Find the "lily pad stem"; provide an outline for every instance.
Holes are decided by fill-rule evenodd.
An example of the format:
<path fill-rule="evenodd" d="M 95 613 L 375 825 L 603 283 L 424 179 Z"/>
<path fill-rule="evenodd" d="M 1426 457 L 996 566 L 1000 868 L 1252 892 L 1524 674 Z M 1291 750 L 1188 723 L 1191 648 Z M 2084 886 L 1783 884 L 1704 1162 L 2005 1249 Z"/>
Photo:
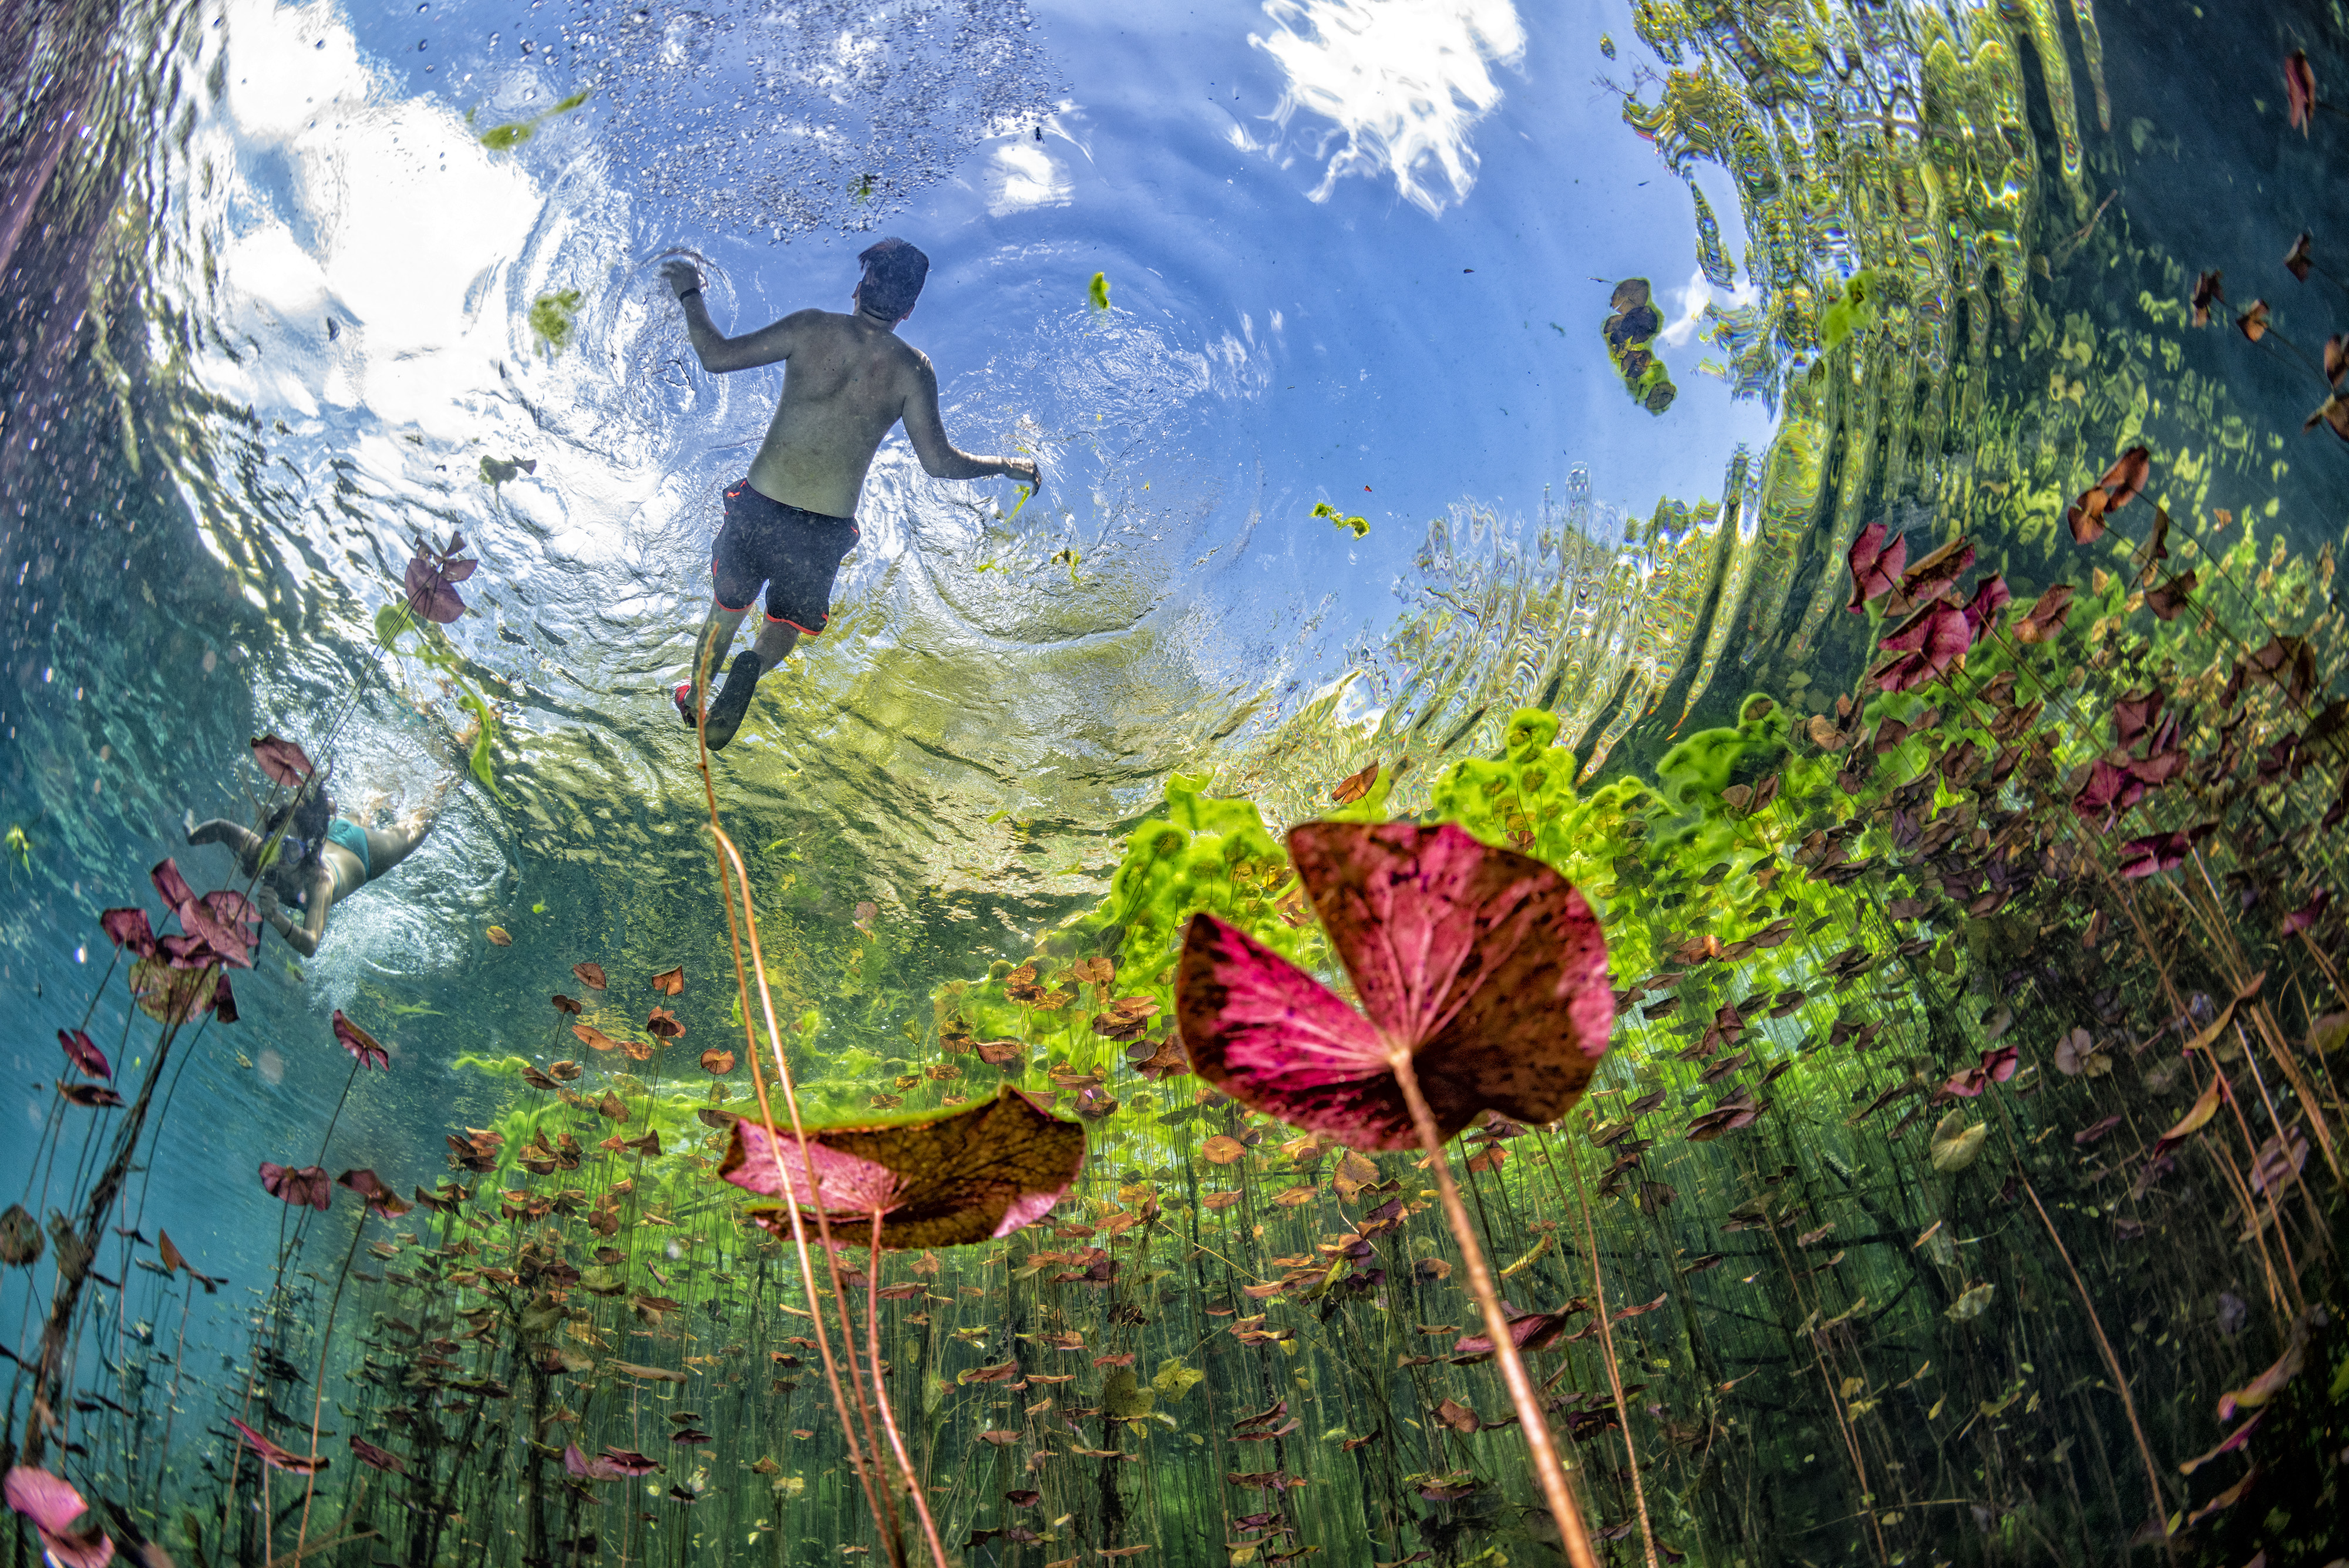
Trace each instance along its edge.
<path fill-rule="evenodd" d="M 2079 1274 L 2031 1182 L 2025 1178 L 2022 1184 L 2080 1297 L 2147 1469 L 2154 1507 L 2153 1522 L 2162 1530 L 2162 1542 L 2166 1555 L 2174 1563 L 2177 1558 L 2176 1542 L 2168 1523 L 2169 1506 L 2161 1487 L 2159 1471 L 2135 1406 L 2127 1375 L 2105 1333 L 2091 1299 Z"/>
<path fill-rule="evenodd" d="M 867 1313 L 866 1339 L 873 1386 L 882 1424 L 908 1487 L 908 1492 L 932 1554 L 935 1568 L 949 1568 L 949 1562 L 917 1476 L 895 1421 L 883 1382 L 883 1366 L 879 1352 L 878 1314 L 880 1286 L 881 1236 L 885 1215 L 875 1210 L 869 1218 L 870 1252 L 867 1274 Z"/>
<path fill-rule="evenodd" d="M 1572 1568 L 1599 1568 L 1598 1561 L 1535 1389 L 1519 1354 L 1495 1284 L 1450 1171 L 1434 1120 L 1419 1085 L 1409 1053 L 1396 1052 L 1389 1061 L 1434 1176 L 1446 1219 L 1461 1250 L 1472 1292 L 1477 1299 L 1496 1360 L 1518 1417 L 1537 1480 Z"/>

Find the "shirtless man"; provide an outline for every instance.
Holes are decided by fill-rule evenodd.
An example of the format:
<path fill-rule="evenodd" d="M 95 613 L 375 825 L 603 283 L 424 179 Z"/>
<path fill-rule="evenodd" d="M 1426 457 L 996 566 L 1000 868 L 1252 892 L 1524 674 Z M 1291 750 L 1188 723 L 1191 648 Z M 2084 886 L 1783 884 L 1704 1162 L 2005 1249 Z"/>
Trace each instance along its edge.
<path fill-rule="evenodd" d="M 929 267 L 925 254 L 895 237 L 883 239 L 859 254 L 864 269 L 849 316 L 806 308 L 742 337 L 726 337 L 711 325 L 696 266 L 680 257 L 665 262 L 661 272 L 683 306 L 692 345 L 704 369 L 719 374 L 786 362 L 783 393 L 769 431 L 746 478 L 723 491 L 724 522 L 714 545 L 714 604 L 696 642 L 692 679 L 672 693 L 681 719 L 689 730 L 705 707 L 709 674 L 723 659 L 762 584 L 767 593 L 765 623 L 752 648 L 736 657 L 701 726 L 709 749 L 726 746 L 740 727 L 758 680 L 781 661 L 802 635 L 818 636 L 826 625 L 832 588 L 840 562 L 859 537 L 854 514 L 868 466 L 880 442 L 901 419 L 923 470 L 935 478 L 966 480 L 1006 475 L 1037 490 L 1041 475 L 1032 459 L 971 455 L 951 445 L 940 421 L 936 374 L 926 357 L 895 337 L 896 326 L 911 314 Z"/>

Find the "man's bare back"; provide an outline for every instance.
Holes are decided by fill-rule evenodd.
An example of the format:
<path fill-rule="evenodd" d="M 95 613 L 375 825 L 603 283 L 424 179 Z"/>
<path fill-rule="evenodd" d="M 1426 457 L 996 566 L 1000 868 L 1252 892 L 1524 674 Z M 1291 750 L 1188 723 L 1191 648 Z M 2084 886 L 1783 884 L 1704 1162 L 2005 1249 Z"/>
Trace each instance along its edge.
<path fill-rule="evenodd" d="M 917 458 L 932 477 L 963 480 L 1005 475 L 1039 489 L 1041 476 L 1033 459 L 974 455 L 952 446 L 939 415 L 936 375 L 926 357 L 895 336 L 897 323 L 909 315 L 928 265 L 926 256 L 903 242 L 889 238 L 862 253 L 865 268 L 848 316 L 808 308 L 740 337 L 728 338 L 709 321 L 696 267 L 678 257 L 661 269 L 685 309 L 691 343 L 704 369 L 719 373 L 785 363 L 785 384 L 773 421 L 743 484 L 730 490 L 713 570 L 719 592 L 696 649 L 694 680 L 675 693 L 681 718 L 692 726 L 713 665 L 721 660 L 761 580 L 768 587 L 768 619 L 752 650 L 738 659 L 701 729 L 709 746 L 722 747 L 738 727 L 757 679 L 786 655 L 801 633 L 821 632 L 838 562 L 857 537 L 853 517 L 872 457 L 891 429 L 902 420 Z"/>

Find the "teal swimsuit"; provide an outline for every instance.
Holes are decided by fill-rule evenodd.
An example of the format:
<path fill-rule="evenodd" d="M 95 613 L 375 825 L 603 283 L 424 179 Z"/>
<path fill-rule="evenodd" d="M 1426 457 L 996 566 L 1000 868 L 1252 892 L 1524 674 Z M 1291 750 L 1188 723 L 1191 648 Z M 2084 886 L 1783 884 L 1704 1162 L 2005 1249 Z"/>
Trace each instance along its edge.
<path fill-rule="evenodd" d="M 359 861 L 363 869 L 362 885 L 373 877 L 367 831 L 361 825 L 347 818 L 336 817 L 330 822 L 326 829 L 326 836 L 333 843 L 347 851 Z"/>

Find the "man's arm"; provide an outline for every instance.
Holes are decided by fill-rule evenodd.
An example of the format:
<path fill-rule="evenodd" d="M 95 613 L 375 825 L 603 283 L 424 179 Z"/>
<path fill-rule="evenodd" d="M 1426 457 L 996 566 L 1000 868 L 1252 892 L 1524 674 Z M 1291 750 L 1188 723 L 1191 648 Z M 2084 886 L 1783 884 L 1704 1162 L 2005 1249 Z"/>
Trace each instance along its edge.
<path fill-rule="evenodd" d="M 729 338 L 716 328 L 707 310 L 698 269 L 681 258 L 671 258 L 662 268 L 663 278 L 673 287 L 684 310 L 691 345 L 704 369 L 717 374 L 764 366 L 787 359 L 795 348 L 798 325 L 802 317 L 821 312 L 801 311 L 744 337 Z"/>
<path fill-rule="evenodd" d="M 964 452 L 953 445 L 945 432 L 938 404 L 938 389 L 935 370 L 926 357 L 916 353 L 916 386 L 905 400 L 901 415 L 910 441 L 926 472 L 934 477 L 963 481 L 1005 475 L 1040 491 L 1040 472 L 1033 459 L 984 456 Z"/>

